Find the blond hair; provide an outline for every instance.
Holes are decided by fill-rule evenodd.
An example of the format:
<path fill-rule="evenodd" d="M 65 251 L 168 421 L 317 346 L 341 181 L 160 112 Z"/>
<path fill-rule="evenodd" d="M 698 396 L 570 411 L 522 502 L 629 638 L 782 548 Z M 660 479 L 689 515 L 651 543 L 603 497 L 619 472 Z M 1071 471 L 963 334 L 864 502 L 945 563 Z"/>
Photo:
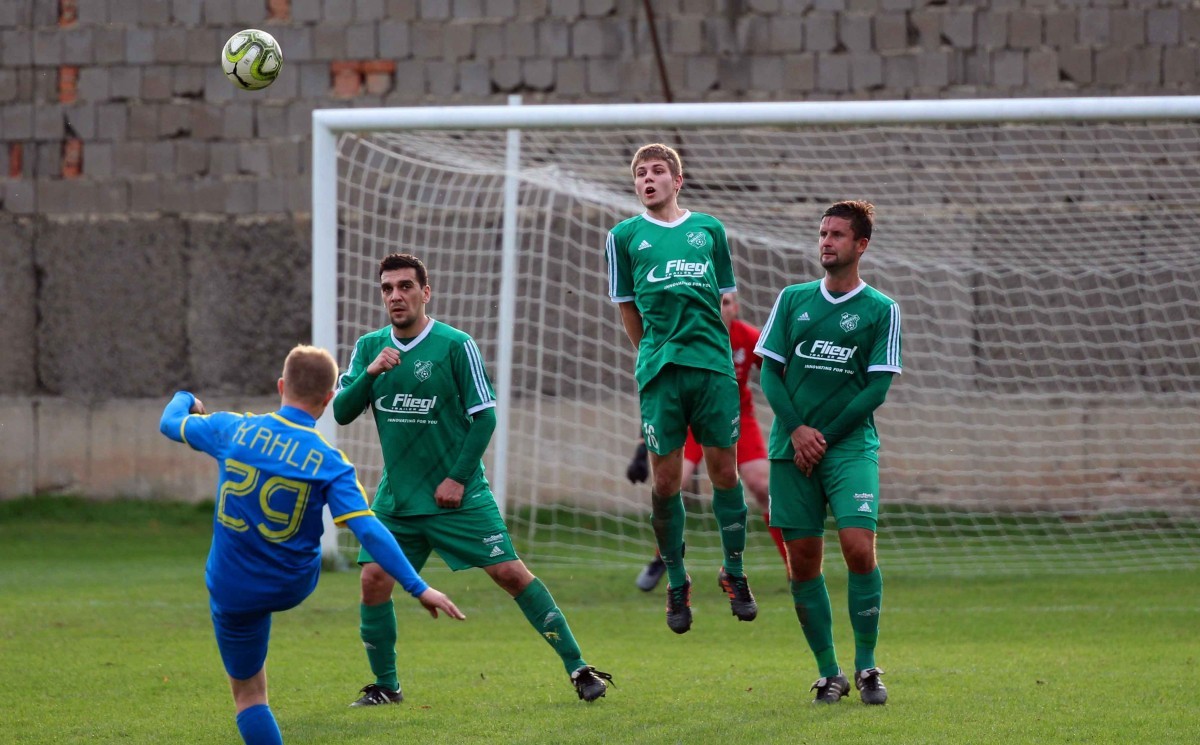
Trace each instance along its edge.
<path fill-rule="evenodd" d="M 314 346 L 301 344 L 294 347 L 286 357 L 282 373 L 285 393 L 290 397 L 302 402 L 318 405 L 325 403 L 325 397 L 333 389 L 338 373 L 337 363 L 327 350 Z"/>
<path fill-rule="evenodd" d="M 638 149 L 633 158 L 630 167 L 635 179 L 637 166 L 644 161 L 659 160 L 666 162 L 673 178 L 683 174 L 682 162 L 678 153 L 670 146 L 660 143 L 653 143 L 645 145 Z"/>

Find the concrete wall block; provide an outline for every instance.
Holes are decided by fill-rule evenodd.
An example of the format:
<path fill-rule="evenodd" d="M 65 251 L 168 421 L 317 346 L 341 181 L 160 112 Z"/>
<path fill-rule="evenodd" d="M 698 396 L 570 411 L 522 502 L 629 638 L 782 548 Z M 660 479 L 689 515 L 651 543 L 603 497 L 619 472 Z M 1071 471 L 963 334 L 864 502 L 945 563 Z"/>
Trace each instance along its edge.
<path fill-rule="evenodd" d="M 539 54 L 538 26 L 532 22 L 519 21 L 511 23 L 504 24 L 505 36 L 505 43 L 508 55 L 523 58 L 546 56 Z"/>
<path fill-rule="evenodd" d="M 1059 82 L 1059 57 L 1057 52 L 1053 50 L 1035 50 L 1027 53 L 1026 67 L 1027 83 L 1030 88 L 1041 91 L 1047 91 L 1055 89 Z"/>
<path fill-rule="evenodd" d="M 410 28 L 408 21 L 387 20 L 380 23 L 378 27 L 379 45 L 379 57 L 387 59 L 400 59 L 408 57 L 411 53 Z"/>
<path fill-rule="evenodd" d="M 617 93 L 620 89 L 622 79 L 620 68 L 620 64 L 617 60 L 603 58 L 587 60 L 587 84 L 589 92 L 596 95 L 611 95 Z"/>
<path fill-rule="evenodd" d="M 570 97 L 577 98 L 587 93 L 587 72 L 586 67 L 582 61 L 571 59 L 560 59 L 556 64 L 556 78 L 558 82 L 555 93 Z"/>
<path fill-rule="evenodd" d="M 1143 10 L 1121 10 L 1115 9 L 1110 12 L 1110 29 L 1108 45 L 1118 47 L 1134 47 L 1146 43 L 1146 17 Z"/>
<path fill-rule="evenodd" d="M 612 15 L 617 12 L 617 3 L 613 0 L 583 0 L 582 7 L 582 14 L 589 17 L 603 17 Z"/>
<path fill-rule="evenodd" d="M 128 125 L 128 133 L 131 139 L 156 139 L 158 135 L 158 104 L 152 103 L 130 103 L 130 125 Z"/>
<path fill-rule="evenodd" d="M 975 43 L 976 20 L 974 11 L 969 9 L 946 11 L 942 20 L 942 35 L 945 42 L 957 49 L 968 49 L 973 47 Z"/>
<path fill-rule="evenodd" d="M 145 173 L 145 143 L 133 141 L 119 141 L 113 143 L 114 168 L 117 174 L 124 176 L 140 175 Z"/>
<path fill-rule="evenodd" d="M 1157 87 L 1163 82 L 1163 51 L 1161 47 L 1155 46 L 1144 46 L 1129 51 L 1129 73 L 1128 82 L 1138 86 Z"/>
<path fill-rule="evenodd" d="M 668 38 L 665 45 L 671 54 L 689 56 L 702 54 L 705 50 L 705 39 L 703 19 L 698 17 L 685 17 L 670 21 L 668 27 Z"/>
<path fill-rule="evenodd" d="M 349 24 L 354 21 L 355 11 L 355 2 L 352 0 L 324 0 L 322 7 L 322 21 L 340 24 Z"/>
<path fill-rule="evenodd" d="M 351 59 L 355 58 L 347 48 L 347 26 L 329 23 L 324 23 L 313 26 L 313 59 L 318 60 L 330 60 Z"/>
<path fill-rule="evenodd" d="M 59 141 L 64 138 L 65 132 L 63 106 L 56 104 L 41 104 L 34 107 L 33 134 L 33 139 L 40 141 L 50 140 Z"/>
<path fill-rule="evenodd" d="M 838 46 L 837 25 L 837 18 L 833 13 L 821 12 L 812 12 L 805 17 L 804 28 L 804 50 L 814 52 L 825 52 L 834 50 Z"/>
<path fill-rule="evenodd" d="M 112 143 L 106 142 L 93 141 L 87 143 L 85 154 L 84 171 L 89 178 L 104 180 L 110 178 L 115 175 L 114 164 L 114 148 Z"/>
<path fill-rule="evenodd" d="M 57 178 L 61 176 L 61 163 L 62 143 L 58 141 L 37 143 L 31 148 L 26 149 L 27 157 L 33 160 L 34 172 L 39 179 L 48 178 Z"/>
<path fill-rule="evenodd" d="M 93 2 L 86 2 L 77 4 L 77 19 L 80 24 L 94 27 L 101 26 L 108 23 L 109 19 L 109 13 L 108 8 L 109 0 L 96 0 Z"/>
<path fill-rule="evenodd" d="M 115 24 L 123 26 L 136 26 L 139 22 L 141 8 L 139 2 L 129 2 L 121 0 L 109 0 L 107 11 L 107 21 L 111 24 Z M 81 7 L 89 3 L 78 3 Z"/>
<path fill-rule="evenodd" d="M 989 10 L 976 13 L 976 26 L 975 35 L 977 48 L 984 50 L 1004 49 L 1007 45 L 1007 34 L 1008 18 L 1006 13 L 1000 13 Z"/>
<path fill-rule="evenodd" d="M 882 52 L 896 52 L 908 49 L 908 28 L 907 17 L 902 13 L 880 13 L 873 17 L 873 33 L 876 50 Z"/>
<path fill-rule="evenodd" d="M 323 5 L 322 0 L 291 0 L 290 7 L 291 18 L 293 23 L 310 23 L 323 21 Z"/>
<path fill-rule="evenodd" d="M 521 60 L 522 70 L 522 77 L 527 87 L 537 91 L 551 91 L 555 89 L 555 66 L 554 61 L 546 58 L 529 58 Z"/>
<path fill-rule="evenodd" d="M 511 19 L 515 19 L 519 17 L 517 10 L 517 4 L 516 0 L 485 0 L 484 8 L 485 15 L 490 18 Z"/>
<path fill-rule="evenodd" d="M 261 144 L 265 146 L 269 143 L 273 143 L 286 134 L 287 128 L 287 109 L 285 105 L 279 104 L 261 104 L 255 107 L 255 134 Z"/>
<path fill-rule="evenodd" d="M 126 44 L 126 62 L 137 64 L 147 64 L 155 61 L 155 31 L 151 29 L 134 27 L 127 30 L 125 38 Z"/>
<path fill-rule="evenodd" d="M 850 55 L 850 72 L 852 89 L 856 91 L 868 91 L 882 88 L 884 81 L 884 66 L 883 59 L 880 55 L 867 52 Z"/>
<path fill-rule="evenodd" d="M 180 176 L 194 177 L 207 173 L 209 162 L 208 153 L 210 145 L 203 141 L 185 139 L 175 143 L 175 151 L 176 173 Z"/>
<path fill-rule="evenodd" d="M 130 182 L 130 209 L 135 214 L 156 213 L 163 209 L 164 199 L 164 185 L 156 179 L 137 179 Z"/>
<path fill-rule="evenodd" d="M 506 56 L 506 37 L 504 27 L 500 24 L 480 24 L 475 27 L 473 56 L 477 59 L 484 60 L 498 60 Z"/>
<path fill-rule="evenodd" d="M 73 133 L 75 137 L 85 140 L 95 140 L 97 131 L 96 105 L 88 103 L 78 103 L 71 105 L 63 106 L 63 115 L 65 122 L 66 135 Z"/>
<path fill-rule="evenodd" d="M 0 30 L 0 63 L 6 66 L 20 66 L 33 64 L 33 32 L 27 29 Z"/>
<path fill-rule="evenodd" d="M 785 89 L 794 92 L 804 92 L 813 91 L 816 86 L 816 54 L 804 53 L 783 56 L 784 68 Z"/>
<path fill-rule="evenodd" d="M 512 92 L 518 90 L 523 85 L 523 66 L 520 59 L 500 59 L 489 62 L 491 83 L 498 90 L 504 92 Z"/>
<path fill-rule="evenodd" d="M 58 27 L 46 29 L 35 29 L 33 35 L 33 61 L 34 65 L 55 66 L 63 63 L 63 46 L 64 38 Z"/>
<path fill-rule="evenodd" d="M 201 101 L 192 103 L 188 108 L 191 127 L 191 137 L 198 140 L 209 141 L 220 138 L 223 130 L 222 113 L 222 107 L 218 105 Z"/>
<path fill-rule="evenodd" d="M 84 65 L 91 64 L 94 60 L 93 30 L 89 28 L 72 28 L 61 31 L 63 38 L 62 59 L 63 63 L 70 65 Z"/>
<path fill-rule="evenodd" d="M 159 106 L 158 137 L 166 139 L 172 139 L 192 136 L 195 123 L 194 114 L 194 106 L 190 105 L 168 104 Z"/>
<path fill-rule="evenodd" d="M 411 60 L 397 62 L 394 78 L 393 94 L 402 97 L 401 100 L 412 101 L 425 94 L 428 86 L 425 64 L 419 61 Z"/>
<path fill-rule="evenodd" d="M 26 0 L 0 0 L 0 27 L 28 26 L 32 24 L 31 4 Z"/>
<path fill-rule="evenodd" d="M 1084 45 L 1098 47 L 1108 44 L 1110 36 L 1110 11 L 1105 8 L 1084 8 L 1079 11 L 1078 19 L 1079 23 L 1078 34 L 1079 42 Z"/>
<path fill-rule="evenodd" d="M 439 61 L 430 61 L 426 63 L 425 72 L 428 88 L 428 93 L 435 96 L 449 96 L 455 93 L 457 88 L 457 64 Z"/>
<path fill-rule="evenodd" d="M 568 24 L 559 20 L 549 20 L 538 23 L 538 54 L 545 57 L 560 58 L 566 58 L 572 56 L 570 41 L 570 28 Z"/>
<path fill-rule="evenodd" d="M 1060 79 L 1064 78 L 1071 83 L 1077 86 L 1090 85 L 1094 79 L 1094 51 L 1087 47 L 1076 47 L 1058 51 L 1060 74 Z"/>
<path fill-rule="evenodd" d="M 1041 14 L 1033 11 L 1017 11 L 1009 14 L 1008 42 L 1010 47 L 1020 49 L 1031 49 L 1039 47 L 1043 42 L 1042 18 Z"/>
<path fill-rule="evenodd" d="M 235 24 L 234 11 L 234 0 L 202 0 L 203 8 L 203 17 L 206 24 L 210 26 L 231 26 Z"/>
<path fill-rule="evenodd" d="M 255 185 L 256 193 L 256 200 L 258 207 L 258 214 L 276 214 L 286 212 L 287 208 L 286 198 L 288 193 L 287 180 L 278 178 L 269 178 L 257 181 Z"/>
<path fill-rule="evenodd" d="M 193 0 L 171 0 L 171 17 L 176 23 L 186 27 L 200 26 L 203 18 L 203 5 Z M 82 21 L 83 8 L 81 6 L 80 13 Z M 86 5 L 91 3 L 83 3 Z"/>
<path fill-rule="evenodd" d="M 1011 50 L 996 52 L 993 58 L 993 68 L 992 81 L 995 86 L 1002 88 L 1017 88 L 1025 85 L 1025 56 L 1022 52 Z"/>
<path fill-rule="evenodd" d="M 229 36 L 214 29 L 201 28 L 187 30 L 186 35 L 187 61 L 208 66 L 215 66 L 219 71 L 219 65 L 213 65 L 214 60 L 219 63 L 221 51 Z"/>
<path fill-rule="evenodd" d="M 943 45 L 943 31 L 942 24 L 945 14 L 940 11 L 918 10 L 909 14 L 909 24 L 910 32 L 915 29 L 916 33 L 917 46 L 924 50 L 937 50 Z"/>
<path fill-rule="evenodd" d="M 462 20 L 475 21 L 485 16 L 484 4 L 483 0 L 452 0 L 452 17 L 458 20 Z"/>
<path fill-rule="evenodd" d="M 1200 42 L 1200 8 L 1189 8 L 1180 8 L 1180 35 L 1181 41 L 1191 44 Z"/>
<path fill-rule="evenodd" d="M 224 184 L 226 189 L 223 212 L 233 215 L 247 215 L 254 214 L 257 209 L 257 192 L 255 180 L 250 179 L 226 180 Z"/>
<path fill-rule="evenodd" d="M 202 96 L 204 92 L 206 77 L 206 69 L 196 65 L 177 65 L 172 68 L 172 79 L 171 84 L 172 94 L 177 97 L 198 98 Z"/>
<path fill-rule="evenodd" d="M 152 173 L 167 175 L 174 174 L 176 166 L 174 142 L 168 140 L 147 143 L 145 151 L 147 169 Z"/>
<path fill-rule="evenodd" d="M 169 24 L 171 20 L 171 5 L 163 0 L 140 0 L 138 4 L 138 23 L 144 26 L 159 27 Z"/>
<path fill-rule="evenodd" d="M 1079 27 L 1079 23 L 1076 13 L 1071 10 L 1056 10 L 1043 13 L 1043 37 L 1046 45 L 1054 49 L 1065 49 L 1076 45 L 1078 41 L 1077 31 Z"/>
<path fill-rule="evenodd" d="M 346 45 L 349 56 L 353 59 L 373 59 L 379 57 L 377 28 L 375 24 L 356 24 L 348 27 L 346 31 Z"/>
<path fill-rule="evenodd" d="M 465 62 L 460 65 L 458 70 L 459 74 L 458 89 L 462 95 L 476 98 L 481 98 L 490 95 L 492 91 L 491 72 L 489 64 L 485 62 Z"/>
<path fill-rule="evenodd" d="M 139 396 L 149 391 L 174 389 L 185 382 L 187 340 L 184 324 L 185 306 L 179 302 L 178 286 L 185 273 L 185 235 L 176 221 L 162 220 L 150 225 L 140 220 L 108 220 L 85 223 L 49 221 L 41 227 L 35 261 L 44 268 L 43 291 L 46 298 L 88 296 L 90 303 L 47 302 L 40 306 L 41 320 L 37 331 L 40 377 L 49 393 L 73 398 Z M 140 343 L 132 344 L 113 343 L 112 330 L 119 329 Z M 87 229 L 88 241 L 79 241 L 81 226 Z M 111 281 L 96 283 L 97 276 L 111 277 Z"/>
<path fill-rule="evenodd" d="M 582 4 L 581 0 L 549 0 L 548 5 L 548 14 L 552 17 L 572 21 L 579 17 L 582 11 Z"/>
<path fill-rule="evenodd" d="M 165 27 L 157 30 L 154 35 L 153 45 L 153 52 L 156 63 L 174 63 L 187 61 L 187 30 L 181 27 Z"/>
<path fill-rule="evenodd" d="M 1197 49 L 1190 47 L 1170 48 L 1164 50 L 1163 65 L 1163 82 L 1169 85 L 1184 85 L 1189 86 L 1194 84 L 1199 68 L 1197 64 Z"/>
<path fill-rule="evenodd" d="M 716 56 L 706 56 L 692 57 L 682 61 L 682 76 L 675 76 L 672 70 L 668 70 L 669 78 L 677 88 L 676 92 L 698 98 L 717 87 L 719 83 L 719 73 Z"/>
<path fill-rule="evenodd" d="M 311 27 L 305 26 L 280 26 L 271 28 L 270 31 L 279 43 L 285 57 L 285 68 L 293 63 L 303 62 L 312 60 L 314 52 Z"/>
<path fill-rule="evenodd" d="M 1098 85 L 1106 87 L 1116 87 L 1125 85 L 1129 80 L 1130 50 L 1106 48 L 1096 50 L 1094 59 L 1095 69 L 1095 81 Z"/>
<path fill-rule="evenodd" d="M 1179 8 L 1159 8 L 1150 10 L 1146 13 L 1146 39 L 1150 44 L 1169 47 L 1179 44 L 1181 20 Z"/>
<path fill-rule="evenodd" d="M 851 89 L 850 80 L 850 56 L 842 53 L 820 53 L 816 55 L 817 89 L 824 92 L 835 93 L 847 92 Z"/>
<path fill-rule="evenodd" d="M 857 13 L 843 13 L 838 18 L 838 36 L 841 43 L 851 54 L 873 52 L 872 39 L 872 26 L 871 15 Z"/>
<path fill-rule="evenodd" d="M 898 91 L 909 91 L 917 86 L 917 71 L 916 58 L 911 55 L 884 56 L 884 71 L 885 85 L 889 90 Z"/>
<path fill-rule="evenodd" d="M 211 143 L 208 155 L 208 170 L 210 175 L 215 177 L 236 176 L 239 172 L 239 156 L 241 144 L 236 142 L 218 141 Z"/>
<path fill-rule="evenodd" d="M 36 67 L 23 71 L 17 71 L 30 73 L 30 89 L 32 93 L 31 99 L 37 102 L 49 102 L 58 100 L 59 94 L 57 83 L 58 77 L 57 72 L 54 68 L 42 67 Z M 18 76 L 18 85 L 20 86 L 21 80 Z"/>
<path fill-rule="evenodd" d="M 443 41 L 444 24 L 438 24 L 427 22 L 412 23 L 411 30 L 412 56 L 419 59 L 432 60 L 442 58 L 444 46 Z"/>
<path fill-rule="evenodd" d="M 18 96 L 18 78 L 16 71 L 0 69 L 0 103 L 5 103 L 17 100 Z M 0 173 L 7 174 L 7 169 L 0 168 Z M 4 134 L 0 131 L 0 140 Z"/>
<path fill-rule="evenodd" d="M 126 139 L 128 128 L 128 112 L 127 105 L 122 103 L 102 103 L 97 106 L 97 137 L 102 140 L 109 141 L 122 141 Z"/>
<path fill-rule="evenodd" d="M 36 184 L 30 180 L 8 180 L 0 182 L 4 189 L 2 196 L 4 210 L 14 215 L 33 215 L 36 211 Z"/>
<path fill-rule="evenodd" d="M 222 107 L 221 119 L 222 123 L 222 134 L 225 139 L 234 140 L 242 140 L 254 137 L 254 109 L 252 105 L 236 104 L 229 104 Z"/>
<path fill-rule="evenodd" d="M 171 99 L 173 95 L 173 68 L 169 66 L 150 65 L 146 67 L 141 77 L 140 98 L 144 101 L 165 101 Z"/>
<path fill-rule="evenodd" d="M 449 20 L 452 16 L 452 5 L 451 0 L 420 0 L 419 15 L 422 19 L 433 20 Z"/>
<path fill-rule="evenodd" d="M 450 60 L 468 59 L 472 56 L 474 41 L 474 26 L 467 24 L 449 24 L 444 28 L 443 39 L 443 58 Z"/>
<path fill-rule="evenodd" d="M 299 85 L 300 95 L 305 98 L 315 98 L 324 97 L 329 92 L 330 84 L 330 72 L 328 64 L 318 62 L 298 65 L 292 72 L 295 77 L 299 78 Z"/>
<path fill-rule="evenodd" d="M 109 68 L 109 93 L 112 98 L 118 100 L 137 100 L 141 93 L 141 84 L 143 68 L 136 66 L 115 66 Z M 215 70 L 220 74 L 220 68 L 214 65 Z"/>
<path fill-rule="evenodd" d="M 48 27 L 57 25 L 59 8 L 57 2 L 33 2 L 31 24 L 35 27 Z"/>
<path fill-rule="evenodd" d="M 109 89 L 109 74 L 107 69 L 102 67 L 84 67 L 80 70 L 77 88 L 79 100 L 84 101 L 98 102 L 108 100 L 110 96 Z"/>
<path fill-rule="evenodd" d="M 750 87 L 759 90 L 777 91 L 783 88 L 785 82 L 783 61 L 781 57 L 775 56 L 755 56 L 750 58 Z"/>
<path fill-rule="evenodd" d="M 385 0 L 355 0 L 354 5 L 354 20 L 361 23 L 366 22 L 378 22 L 383 20 L 387 17 L 386 4 Z"/>

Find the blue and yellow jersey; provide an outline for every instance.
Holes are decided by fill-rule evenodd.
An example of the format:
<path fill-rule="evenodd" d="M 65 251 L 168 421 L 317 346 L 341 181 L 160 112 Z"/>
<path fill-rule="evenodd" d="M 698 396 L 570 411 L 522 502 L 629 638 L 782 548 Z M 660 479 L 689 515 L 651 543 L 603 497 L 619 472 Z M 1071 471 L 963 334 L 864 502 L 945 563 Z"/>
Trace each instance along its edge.
<path fill-rule="evenodd" d="M 195 399 L 192 394 L 179 391 L 165 409 L 159 428 L 165 435 L 217 459 L 219 466 L 213 539 L 206 568 L 206 582 L 214 600 L 227 611 L 252 610 L 274 605 L 296 605 L 314 589 L 320 571 L 320 540 L 323 530 L 322 509 L 327 503 L 337 524 L 372 513 L 353 465 L 316 430 L 314 417 L 297 408 L 285 406 L 276 412 L 262 415 L 219 412 L 208 415 L 188 414 Z"/>

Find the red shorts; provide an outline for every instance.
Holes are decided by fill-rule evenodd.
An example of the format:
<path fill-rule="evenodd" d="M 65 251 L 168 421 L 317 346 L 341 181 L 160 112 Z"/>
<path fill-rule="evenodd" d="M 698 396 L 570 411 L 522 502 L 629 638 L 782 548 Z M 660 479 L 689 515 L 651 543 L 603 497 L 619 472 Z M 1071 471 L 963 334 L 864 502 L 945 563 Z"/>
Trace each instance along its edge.
<path fill-rule="evenodd" d="M 738 465 L 755 460 L 767 458 L 767 452 L 760 426 L 754 416 L 743 414 L 740 423 L 740 435 L 736 446 L 736 461 Z M 701 445 L 697 443 L 689 429 L 684 448 L 684 459 L 697 466 L 704 456 Z"/>

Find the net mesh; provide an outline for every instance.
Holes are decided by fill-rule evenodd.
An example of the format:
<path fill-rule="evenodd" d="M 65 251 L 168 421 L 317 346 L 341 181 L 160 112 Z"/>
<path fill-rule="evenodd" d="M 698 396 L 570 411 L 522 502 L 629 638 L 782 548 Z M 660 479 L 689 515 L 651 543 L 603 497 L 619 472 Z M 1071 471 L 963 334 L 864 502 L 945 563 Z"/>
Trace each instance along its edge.
<path fill-rule="evenodd" d="M 1084 123 L 1053 125 L 868 126 L 806 129 L 528 130 L 522 133 L 517 220 L 519 246 L 512 379 L 509 444 L 505 515 L 519 552 L 538 563 L 638 566 L 653 554 L 648 488 L 623 477 L 639 431 L 633 352 L 607 293 L 604 241 L 610 227 L 639 211 L 627 165 L 638 145 L 661 140 L 678 148 L 686 166 L 680 206 L 721 218 L 731 239 L 742 319 L 760 326 L 783 286 L 817 278 L 816 227 L 826 205 L 844 198 L 866 198 L 877 206 L 876 230 L 861 268 L 866 281 L 898 301 L 904 314 L 904 372 L 875 416 L 882 440 L 880 557 L 889 569 L 929 572 L 1091 571 L 1194 566 L 1200 553 L 1200 305 L 1200 253 L 1194 245 L 1200 225 L 1200 129 L 1193 123 Z M 359 335 L 387 324 L 377 289 L 377 261 L 392 250 L 416 253 L 430 269 L 432 316 L 472 334 L 497 380 L 505 138 L 499 131 L 398 131 L 339 136 L 338 359 L 344 367 Z M 688 557 L 717 566 L 720 548 L 709 503 L 711 486 L 702 479 L 689 510 Z M 337 433 L 370 492 L 379 480 L 380 455 L 370 416 Z M 760 520 L 752 522 L 747 561 L 752 569 L 780 566 Z M 759 419 L 767 432 L 772 414 L 756 391 Z"/>

